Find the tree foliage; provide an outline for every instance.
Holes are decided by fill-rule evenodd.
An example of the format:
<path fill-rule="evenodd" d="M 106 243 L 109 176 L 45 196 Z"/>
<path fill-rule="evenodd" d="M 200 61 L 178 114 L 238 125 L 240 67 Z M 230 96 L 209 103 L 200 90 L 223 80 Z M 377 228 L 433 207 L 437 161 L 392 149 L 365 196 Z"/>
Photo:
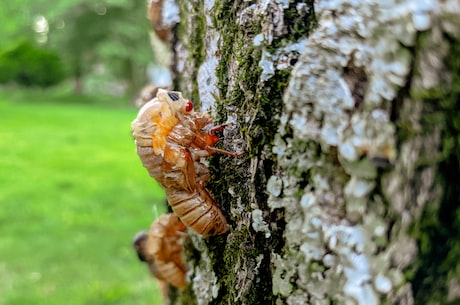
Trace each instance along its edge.
<path fill-rule="evenodd" d="M 65 75 L 61 60 L 57 53 L 43 48 L 38 48 L 27 42 L 23 42 L 12 48 L 0 54 L 0 83 L 14 82 L 21 85 L 28 86 L 33 86 L 48 87 L 56 84 L 63 80 Z"/>
<path fill-rule="evenodd" d="M 74 0 L 53 1 L 47 0 L 21 0 L 14 4 L 4 4 L 0 10 L 0 18 L 5 21 L 0 31 L 0 35 L 5 38 L 0 43 L 0 50 L 16 45 L 18 39 L 31 41 L 36 38 L 43 44 L 56 50 L 63 59 L 64 64 L 77 83 L 81 83 L 85 76 L 94 72 L 97 67 L 103 67 L 104 75 L 107 79 L 124 81 L 130 91 L 134 91 L 143 85 L 145 80 L 145 67 L 148 62 L 153 60 L 150 50 L 147 21 L 145 15 L 145 0 L 108 0 L 104 1 Z M 37 29 L 37 22 L 40 18 L 46 22 L 46 29 Z"/>

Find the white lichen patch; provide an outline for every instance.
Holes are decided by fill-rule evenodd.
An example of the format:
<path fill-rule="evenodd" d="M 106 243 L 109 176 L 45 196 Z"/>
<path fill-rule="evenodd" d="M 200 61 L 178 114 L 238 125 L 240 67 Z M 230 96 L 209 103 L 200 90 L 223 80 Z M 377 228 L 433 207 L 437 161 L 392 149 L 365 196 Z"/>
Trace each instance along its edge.
<path fill-rule="evenodd" d="M 291 43 L 281 48 L 277 49 L 275 53 L 273 54 L 267 51 L 263 51 L 261 59 L 258 66 L 262 68 L 261 80 L 265 81 L 269 79 L 274 75 L 276 70 L 282 70 L 293 67 L 293 62 L 297 61 L 298 56 L 302 52 L 305 47 L 307 40 L 303 39 L 295 43 Z M 254 46 L 260 46 L 263 39 L 263 34 L 258 34 L 254 39 Z"/>
<path fill-rule="evenodd" d="M 389 293 L 391 290 L 393 285 L 390 279 L 381 274 L 378 274 L 374 279 L 374 283 L 375 289 L 379 292 L 383 294 Z"/>
<path fill-rule="evenodd" d="M 215 0 L 205 0 L 204 3 L 204 10 L 205 14 L 204 15 L 206 19 L 206 23 L 208 27 L 212 27 L 213 26 L 212 15 L 213 7 L 214 9 Z"/>
<path fill-rule="evenodd" d="M 175 1 L 176 0 L 163 0 L 162 19 L 162 24 L 166 26 L 167 28 L 171 28 L 180 21 L 180 12 L 179 7 Z"/>
<path fill-rule="evenodd" d="M 219 54 L 219 39 L 218 32 L 214 30 L 208 30 L 207 32 L 205 41 L 207 45 L 206 48 L 206 54 L 205 61 L 201 65 L 198 71 L 197 80 L 199 93 L 203 111 L 209 111 L 214 109 L 215 104 L 215 100 L 218 95 L 216 69 L 218 65 L 219 61 L 218 52 Z"/>
<path fill-rule="evenodd" d="M 281 194 L 282 188 L 282 179 L 277 176 L 274 175 L 270 177 L 267 183 L 267 191 L 272 195 L 277 197 Z"/>
<path fill-rule="evenodd" d="M 266 51 L 263 51 L 261 59 L 259 63 L 259 67 L 262 68 L 262 72 L 261 76 L 262 80 L 266 81 L 267 80 L 273 76 L 274 76 L 275 72 L 274 61 L 272 54 Z"/>
<path fill-rule="evenodd" d="M 271 259 L 271 260 L 275 267 L 275 272 L 273 275 L 273 286 L 272 284 L 273 293 L 276 295 L 280 294 L 284 296 L 288 296 L 291 292 L 293 290 L 293 286 L 288 279 L 294 276 L 294 268 L 289 268 L 291 267 L 286 265 L 290 262 L 286 262 L 280 255 L 273 253 Z"/>
<path fill-rule="evenodd" d="M 267 224 L 263 218 L 263 211 L 259 209 L 256 209 L 252 211 L 252 228 L 257 232 L 263 232 L 265 236 L 265 238 L 269 238 L 271 235 L 268 224 Z"/>
<path fill-rule="evenodd" d="M 175 47 L 176 51 L 176 58 L 175 56 L 176 64 L 176 70 L 178 74 L 185 78 L 191 77 L 194 66 L 192 62 L 188 60 L 189 56 L 190 56 L 190 52 L 184 44 L 180 42 L 178 42 Z M 192 82 L 184 82 L 181 88 L 176 88 L 176 90 L 181 90 L 185 97 L 192 93 Z"/>
<path fill-rule="evenodd" d="M 242 27 L 250 30 L 256 19 L 261 21 L 261 32 L 256 34 L 252 39 L 253 45 L 262 49 L 262 55 L 258 65 L 262 69 L 261 80 L 266 81 L 275 75 L 276 71 L 292 68 L 298 57 L 305 47 L 307 41 L 305 38 L 295 42 L 284 42 L 284 47 L 277 48 L 275 52 L 269 52 L 267 46 L 271 45 L 275 39 L 278 39 L 287 33 L 287 26 L 285 23 L 285 10 L 289 8 L 289 1 L 283 0 L 265 0 L 249 6 L 243 10 L 240 14 L 238 22 Z M 307 14 L 306 4 L 297 6 L 300 15 Z"/>
<path fill-rule="evenodd" d="M 299 304 L 301 297 L 310 304 L 325 304 L 324 300 L 334 300 L 341 304 L 381 304 L 382 295 L 391 297 L 390 301 L 404 298 L 411 302 L 410 286 L 406 284 L 402 271 L 413 262 L 417 249 L 414 241 L 406 231 L 413 219 L 406 216 L 408 210 L 420 209 L 431 198 L 429 194 L 420 194 L 414 199 L 409 186 L 400 180 L 414 176 L 413 164 L 423 146 L 416 141 L 398 151 L 395 124 L 392 120 L 393 111 L 405 101 L 397 95 L 409 80 L 414 59 L 411 49 L 415 45 L 417 32 L 429 30 L 437 20 L 439 11 L 434 1 L 401 0 L 397 1 L 322 0 L 314 2 L 318 26 L 302 44 L 298 60 L 293 69 L 288 87 L 284 96 L 284 109 L 280 117 L 279 134 L 275 137 L 273 150 L 284 176 L 269 178 L 267 185 L 270 209 L 284 208 L 286 221 L 285 236 L 285 250 L 282 255 L 273 253 L 272 260 L 274 266 L 273 291 L 289 304 Z M 284 54 L 289 53 L 281 47 L 278 51 L 264 51 L 259 65 L 262 69 L 261 79 L 266 80 L 273 76 L 276 70 L 285 68 Z M 254 45 L 262 48 L 271 43 L 270 34 L 262 32 L 254 40 Z M 376 191 L 382 170 L 398 172 L 383 179 L 383 190 Z M 400 108 L 410 115 L 410 125 L 418 120 L 420 111 Z M 428 169 L 422 179 L 427 186 L 434 180 Z M 260 6 L 254 6 L 253 12 L 263 12 Z M 436 83 L 436 79 L 430 79 L 430 84 Z M 441 67 L 434 61 L 431 66 Z M 308 173 L 307 178 L 298 173 Z"/>
<path fill-rule="evenodd" d="M 203 268 L 196 268 L 195 275 L 192 280 L 192 287 L 195 294 L 197 298 L 197 305 L 206 305 L 210 303 L 213 298 L 217 297 L 218 293 L 219 287 L 217 283 L 217 278 L 213 272 L 207 272 L 207 270 Z"/>
<path fill-rule="evenodd" d="M 191 279 L 191 285 L 198 305 L 208 305 L 213 299 L 217 297 L 219 290 L 219 285 L 217 282 L 217 278 L 212 268 L 211 260 L 209 258 L 207 249 L 201 236 L 193 232 L 190 232 L 191 239 L 194 246 L 201 254 L 201 259 L 198 265 L 194 265 L 188 262 L 187 267 L 187 278 Z"/>
<path fill-rule="evenodd" d="M 286 32 L 284 21 L 284 10 L 288 8 L 289 4 L 289 1 L 269 0 L 263 0 L 249 6 L 241 12 L 238 22 L 242 27 L 249 27 L 253 22 L 259 18 L 262 18 L 262 33 L 263 41 L 268 45 L 272 43 L 274 39 L 278 38 Z"/>

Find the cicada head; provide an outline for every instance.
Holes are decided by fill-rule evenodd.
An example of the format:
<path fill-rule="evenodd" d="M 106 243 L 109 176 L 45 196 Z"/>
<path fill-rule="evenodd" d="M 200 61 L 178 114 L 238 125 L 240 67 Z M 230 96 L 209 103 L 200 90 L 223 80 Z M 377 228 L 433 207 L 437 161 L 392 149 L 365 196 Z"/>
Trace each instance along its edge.
<path fill-rule="evenodd" d="M 170 91 L 162 89 L 159 89 L 157 95 L 158 100 L 159 100 L 163 103 L 167 103 L 172 111 L 172 112 L 177 113 L 188 113 L 193 111 L 193 103 L 189 100 L 184 99 L 182 96 L 181 92 L 175 91 Z"/>
<path fill-rule="evenodd" d="M 153 148 L 155 155 L 163 155 L 166 144 L 166 138 L 168 134 L 177 123 L 179 120 L 176 114 L 176 110 L 171 107 L 170 103 L 163 98 L 161 101 L 157 94 L 157 97 L 147 103 L 140 109 L 136 118 L 131 125 L 136 144 L 138 146 L 148 146 Z"/>
<path fill-rule="evenodd" d="M 147 242 L 148 235 L 146 231 L 142 231 L 140 232 L 139 232 L 134 236 L 132 244 L 135 251 L 140 261 L 146 262 L 147 258 L 145 252 L 146 240 Z"/>

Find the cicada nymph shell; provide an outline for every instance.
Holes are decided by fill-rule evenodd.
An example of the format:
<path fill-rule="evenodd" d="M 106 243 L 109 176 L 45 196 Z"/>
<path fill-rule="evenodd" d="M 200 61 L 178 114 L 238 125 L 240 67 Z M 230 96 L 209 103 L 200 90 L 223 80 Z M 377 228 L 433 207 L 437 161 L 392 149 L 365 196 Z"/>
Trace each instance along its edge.
<path fill-rule="evenodd" d="M 173 26 L 177 23 L 177 20 L 168 20 L 168 14 L 164 12 L 165 8 L 174 11 L 179 9 L 174 6 L 178 6 L 175 3 L 168 0 L 148 0 L 147 4 L 148 18 L 151 22 L 151 26 L 157 35 L 162 41 L 166 42 L 170 40 L 172 35 L 172 30 Z M 171 15 L 170 11 L 169 15 Z"/>
<path fill-rule="evenodd" d="M 186 227 L 175 214 L 164 214 L 153 222 L 148 232 L 142 232 L 137 234 L 134 240 L 133 245 L 140 260 L 144 261 L 148 264 L 151 274 L 159 280 L 164 281 L 176 287 L 182 287 L 186 286 L 185 277 L 186 268 L 183 262 L 182 255 L 183 246 L 181 238 L 186 235 L 184 231 Z"/>
<path fill-rule="evenodd" d="M 221 153 L 233 156 L 237 156 L 241 154 L 226 151 L 213 147 L 219 140 L 215 132 L 224 128 L 223 126 L 214 127 L 208 133 L 202 129 L 213 121 L 208 114 L 194 111 L 192 102 L 183 98 L 181 93 L 159 89 L 156 97 L 141 108 L 137 117 L 132 124 L 133 133 L 139 157 L 151 176 L 164 188 L 169 204 L 185 225 L 202 235 L 215 235 L 224 233 L 228 230 L 226 220 L 219 206 L 205 187 L 206 182 L 210 177 L 208 169 L 200 160 L 215 153 Z"/>

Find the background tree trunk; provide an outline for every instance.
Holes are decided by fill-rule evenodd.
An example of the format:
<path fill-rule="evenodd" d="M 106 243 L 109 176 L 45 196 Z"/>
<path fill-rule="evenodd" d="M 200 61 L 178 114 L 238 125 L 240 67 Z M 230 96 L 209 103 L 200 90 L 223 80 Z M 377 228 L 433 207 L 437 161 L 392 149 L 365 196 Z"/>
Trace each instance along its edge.
<path fill-rule="evenodd" d="M 459 141 L 460 3 L 454 0 L 353 1 L 349 0 L 287 1 L 275 0 L 261 1 L 174 1 L 163 0 L 163 23 L 181 19 L 174 28 L 172 69 L 175 74 L 174 88 L 212 112 L 218 123 L 233 121 L 236 127 L 226 131 L 223 148 L 234 151 L 245 150 L 245 155 L 238 158 L 217 155 L 208 160 L 213 176 L 208 185 L 233 229 L 223 236 L 204 238 L 191 232 L 186 251 L 188 288 L 170 291 L 171 304 L 460 304 L 460 214 Z M 170 7 L 178 8 L 179 15 L 171 14 Z"/>

